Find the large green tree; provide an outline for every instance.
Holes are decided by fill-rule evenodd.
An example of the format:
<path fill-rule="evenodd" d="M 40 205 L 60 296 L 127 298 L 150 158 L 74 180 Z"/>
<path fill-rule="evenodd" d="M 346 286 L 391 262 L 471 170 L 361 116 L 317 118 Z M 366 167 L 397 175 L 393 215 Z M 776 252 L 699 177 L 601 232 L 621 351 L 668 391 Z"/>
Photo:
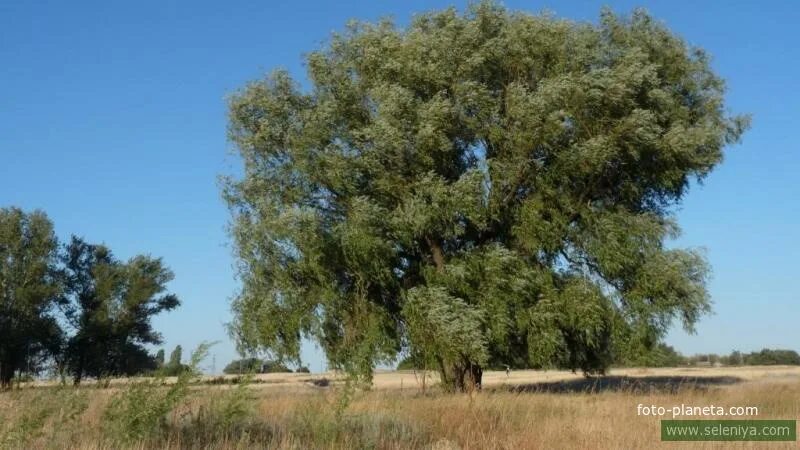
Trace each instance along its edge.
<path fill-rule="evenodd" d="M 177 296 L 166 292 L 166 285 L 174 276 L 160 259 L 139 255 L 125 262 L 117 260 L 106 246 L 87 243 L 78 237 L 73 237 L 63 253 L 63 274 L 67 297 L 69 301 L 66 315 L 68 323 L 73 331 L 67 346 L 67 366 L 77 385 L 85 374 L 94 377 L 118 375 L 130 375 L 157 368 L 156 359 L 146 351 L 145 345 L 162 343 L 161 335 L 152 328 L 151 320 L 156 314 L 174 309 L 180 304 Z"/>
<path fill-rule="evenodd" d="M 309 88 L 304 90 L 283 70 L 246 86 L 230 102 L 230 135 L 244 163 L 243 175 L 226 181 L 225 194 L 233 215 L 232 230 L 243 286 L 233 303 L 233 330 L 242 348 L 267 350 L 281 358 L 298 359 L 302 336 L 318 340 L 332 365 L 369 378 L 374 363 L 391 361 L 401 349 L 434 362 L 446 385 L 462 390 L 478 382 L 486 365 L 566 366 L 588 372 L 605 370 L 619 344 L 653 346 L 677 317 L 688 330 L 709 307 L 704 259 L 697 251 L 671 248 L 664 243 L 679 232 L 672 213 L 693 180 L 701 180 L 721 161 L 723 147 L 738 140 L 748 120 L 725 114 L 723 81 L 711 71 L 708 58 L 640 10 L 625 18 L 604 10 L 597 25 L 509 11 L 485 1 L 460 14 L 453 9 L 417 16 L 406 29 L 385 21 L 375 24 L 356 23 L 307 56 Z"/>
<path fill-rule="evenodd" d="M 61 331 L 55 318 L 60 297 L 60 285 L 56 270 L 58 244 L 50 221 L 44 213 L 37 211 L 29 213 L 13 208 L 0 208 L 0 388 L 8 388 L 16 372 L 31 370 L 31 364 L 40 361 L 41 357 L 58 350 Z"/>

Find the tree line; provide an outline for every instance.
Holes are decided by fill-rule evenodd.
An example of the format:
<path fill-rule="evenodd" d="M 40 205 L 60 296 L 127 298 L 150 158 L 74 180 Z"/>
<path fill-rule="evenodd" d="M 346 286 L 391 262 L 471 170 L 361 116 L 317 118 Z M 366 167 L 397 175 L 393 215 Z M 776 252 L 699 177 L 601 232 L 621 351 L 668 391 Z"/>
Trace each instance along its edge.
<path fill-rule="evenodd" d="M 777 349 L 764 349 L 747 353 L 736 350 L 727 355 L 721 355 L 712 353 L 687 356 L 682 354 L 670 346 L 660 342 L 648 352 L 634 356 L 628 355 L 617 355 L 612 365 L 618 367 L 670 367 L 693 366 L 713 366 L 720 365 L 724 366 L 787 365 L 800 365 L 800 354 L 793 350 Z M 433 368 L 430 362 L 426 363 L 407 355 L 398 363 L 397 370 L 416 370 Z M 492 370 L 519 369 L 527 369 L 531 367 L 522 367 L 500 364 L 488 368 Z M 561 369 L 571 369 L 567 366 L 555 367 Z"/>
<path fill-rule="evenodd" d="M 748 353 L 744 353 L 738 350 L 733 350 L 730 354 L 722 355 L 712 353 L 687 356 L 680 353 L 670 346 L 661 343 L 648 353 L 635 358 L 621 358 L 615 362 L 617 366 L 665 367 L 722 365 L 727 366 L 760 365 L 800 365 L 800 354 L 793 350 L 783 349 L 770 349 L 766 348 Z"/>
<path fill-rule="evenodd" d="M 273 360 L 268 360 L 252 357 L 248 358 L 244 358 L 231 361 L 222 371 L 226 374 L 237 374 L 237 375 L 253 373 L 310 373 L 309 369 L 304 366 L 300 366 L 294 371 L 281 362 Z"/>
<path fill-rule="evenodd" d="M 147 352 L 146 345 L 161 344 L 162 336 L 152 327 L 151 318 L 159 313 L 172 310 L 181 305 L 178 297 L 166 290 L 174 275 L 161 259 L 146 255 L 137 255 L 124 261 L 117 258 L 107 246 L 88 242 L 74 235 L 65 244 L 58 241 L 51 221 L 43 211 L 26 212 L 16 207 L 0 208 L 0 354 L 0 387 L 8 388 L 14 377 L 23 374 L 37 374 L 49 367 L 64 380 L 69 376 L 78 385 L 84 377 L 131 375 L 158 368 L 156 357 Z"/>

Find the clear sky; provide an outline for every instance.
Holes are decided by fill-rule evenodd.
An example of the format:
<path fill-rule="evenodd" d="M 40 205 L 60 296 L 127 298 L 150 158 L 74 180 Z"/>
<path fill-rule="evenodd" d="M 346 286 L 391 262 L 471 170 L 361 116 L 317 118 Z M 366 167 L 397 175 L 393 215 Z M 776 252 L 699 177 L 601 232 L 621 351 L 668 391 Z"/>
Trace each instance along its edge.
<path fill-rule="evenodd" d="M 73 233 L 107 244 L 123 259 L 142 252 L 162 256 L 177 276 L 170 287 L 184 301 L 182 307 L 155 320 L 169 350 L 178 343 L 188 350 L 204 340 L 222 340 L 213 351 L 217 371 L 236 355 L 222 325 L 230 319 L 228 301 L 237 288 L 225 227 L 229 216 L 219 194 L 216 176 L 235 171 L 239 164 L 226 140 L 225 96 L 276 67 L 284 67 L 303 80 L 302 54 L 317 48 L 349 19 L 373 20 L 389 15 L 402 25 L 416 12 L 466 3 L 449 1 L 197 1 L 0 1 L 0 205 L 46 210 L 63 240 Z M 683 353 L 749 351 L 766 346 L 800 349 L 800 297 L 798 289 L 800 246 L 800 159 L 796 134 L 799 130 L 800 9 L 794 1 L 522 1 L 508 1 L 505 6 L 535 12 L 545 9 L 568 19 L 595 21 L 604 2 L 620 13 L 642 5 L 692 44 L 702 46 L 714 56 L 714 68 L 728 81 L 730 110 L 753 114 L 753 125 L 741 144 L 728 150 L 725 161 L 704 184 L 693 188 L 676 214 L 685 233 L 676 245 L 705 247 L 715 275 L 709 286 L 716 313 L 701 320 L 693 337 L 677 329 L 666 340 Z M 325 368 L 323 357 L 309 344 L 303 352 L 313 371 Z"/>

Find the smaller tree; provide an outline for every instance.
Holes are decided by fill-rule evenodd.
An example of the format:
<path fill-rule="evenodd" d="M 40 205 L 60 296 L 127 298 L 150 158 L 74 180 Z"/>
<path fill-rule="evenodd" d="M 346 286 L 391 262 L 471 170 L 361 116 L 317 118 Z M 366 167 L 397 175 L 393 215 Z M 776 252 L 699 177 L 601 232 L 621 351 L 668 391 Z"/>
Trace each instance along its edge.
<path fill-rule="evenodd" d="M 181 365 L 182 355 L 182 349 L 181 345 L 177 345 L 171 353 L 169 361 L 169 365 L 174 366 L 179 366 Z"/>
<path fill-rule="evenodd" d="M 182 347 L 178 344 L 173 350 L 170 355 L 169 360 L 161 369 L 162 373 L 167 376 L 177 376 L 189 369 L 189 366 L 182 363 Z"/>
<path fill-rule="evenodd" d="M 180 303 L 176 295 L 165 293 L 167 283 L 173 279 L 173 275 L 160 259 L 139 255 L 125 262 L 116 259 L 106 246 L 86 243 L 83 239 L 73 236 L 69 245 L 65 247 L 63 257 L 65 286 L 69 306 L 66 312 L 67 321 L 75 331 L 69 340 L 67 347 L 67 363 L 77 385 L 85 374 L 94 377 L 120 375 L 130 375 L 152 370 L 157 367 L 155 358 L 143 347 L 148 344 L 161 344 L 161 335 L 152 328 L 151 319 L 154 315 L 176 308 Z"/>
<path fill-rule="evenodd" d="M 54 316 L 55 308 L 59 304 L 60 285 L 55 269 L 57 253 L 57 243 L 52 224 L 43 212 L 24 213 L 20 208 L 0 208 L 0 388 L 8 388 L 17 372 L 34 372 L 41 368 L 43 360 L 50 354 L 57 352 L 60 347 L 62 333 Z"/>
<path fill-rule="evenodd" d="M 163 348 L 159 349 L 155 357 L 156 362 L 159 368 L 163 367 L 165 363 L 165 352 Z"/>

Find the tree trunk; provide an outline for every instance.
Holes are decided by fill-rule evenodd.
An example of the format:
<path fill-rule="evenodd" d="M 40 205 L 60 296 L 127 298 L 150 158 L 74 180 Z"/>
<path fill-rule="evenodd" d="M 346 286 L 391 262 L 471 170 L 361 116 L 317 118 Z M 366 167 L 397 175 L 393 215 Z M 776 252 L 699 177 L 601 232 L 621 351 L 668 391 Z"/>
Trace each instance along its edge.
<path fill-rule="evenodd" d="M 467 361 L 459 362 L 441 366 L 440 373 L 442 384 L 447 389 L 454 392 L 467 393 L 481 390 L 482 380 L 482 367 L 478 364 Z"/>
<path fill-rule="evenodd" d="M 7 361 L 0 361 L 0 390 L 4 390 L 11 387 L 11 383 L 13 379 L 14 370 L 11 363 Z"/>
<path fill-rule="evenodd" d="M 466 384 L 469 391 L 480 391 L 482 388 L 482 367 L 477 364 L 470 364 L 469 369 L 466 374 L 467 380 Z"/>
<path fill-rule="evenodd" d="M 75 371 L 73 384 L 76 386 L 79 386 L 81 382 L 84 369 L 84 356 L 82 352 L 81 352 L 78 358 L 78 362 Z"/>
<path fill-rule="evenodd" d="M 445 363 L 442 358 L 437 356 L 436 358 L 439 365 L 440 380 L 443 386 L 450 386 L 450 380 L 448 376 L 446 367 Z"/>
<path fill-rule="evenodd" d="M 471 392 L 481 390 L 482 376 L 482 367 L 478 364 L 468 361 L 462 361 L 458 363 L 445 364 L 441 358 L 437 358 L 440 366 L 440 374 L 442 385 L 457 392 Z M 432 258 L 438 272 L 444 272 L 445 264 L 444 252 L 440 243 L 436 239 L 429 237 L 425 237 L 426 241 L 431 251 Z"/>
<path fill-rule="evenodd" d="M 434 239 L 430 237 L 426 237 L 427 244 L 428 244 L 431 250 L 433 260 L 436 267 L 439 272 L 443 271 L 445 263 L 443 250 L 440 244 Z"/>
<path fill-rule="evenodd" d="M 453 386 L 455 391 L 463 393 L 467 391 L 467 386 L 465 380 L 466 369 L 463 365 L 459 364 L 453 366 Z"/>

